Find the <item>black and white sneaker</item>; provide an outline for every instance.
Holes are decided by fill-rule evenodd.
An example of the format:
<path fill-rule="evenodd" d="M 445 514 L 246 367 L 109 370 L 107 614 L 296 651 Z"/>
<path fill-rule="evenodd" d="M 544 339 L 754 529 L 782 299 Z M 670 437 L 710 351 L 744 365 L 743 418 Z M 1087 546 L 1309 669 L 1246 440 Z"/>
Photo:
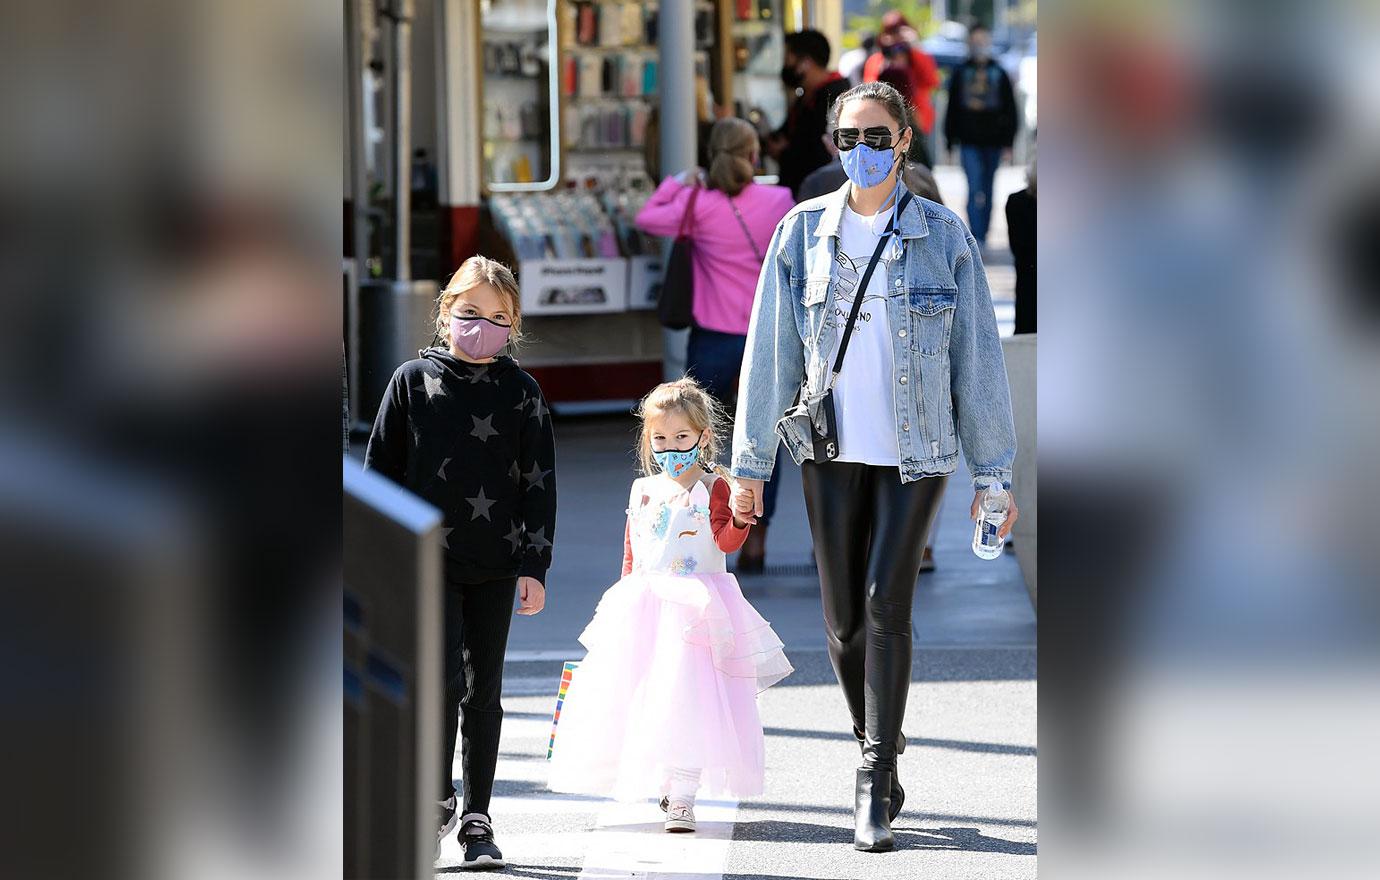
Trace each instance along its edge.
<path fill-rule="evenodd" d="M 439 813 L 439 820 L 436 846 L 434 860 L 439 860 L 443 841 L 455 828 L 458 822 L 457 807 L 457 798 L 453 795 L 447 801 L 438 801 Z"/>
<path fill-rule="evenodd" d="M 495 842 L 492 828 L 488 816 L 480 813 L 470 813 L 462 817 L 461 829 L 459 837 L 464 851 L 464 859 L 461 864 L 462 868 L 470 870 L 486 870 L 502 868 L 505 864 L 502 854 Z"/>

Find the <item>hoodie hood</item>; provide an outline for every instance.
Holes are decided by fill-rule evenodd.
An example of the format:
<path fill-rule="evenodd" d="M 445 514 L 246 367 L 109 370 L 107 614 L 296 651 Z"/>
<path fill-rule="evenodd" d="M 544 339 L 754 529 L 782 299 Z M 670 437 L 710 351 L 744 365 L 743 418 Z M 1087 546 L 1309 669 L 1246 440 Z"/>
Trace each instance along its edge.
<path fill-rule="evenodd" d="M 494 378 L 518 367 L 517 363 L 512 357 L 505 355 L 498 355 L 492 362 L 483 364 L 474 364 L 463 360 L 453 355 L 448 349 L 441 347 L 433 347 L 419 351 L 419 357 L 437 364 L 446 373 L 460 379 L 468 380 L 477 371 L 484 371 Z"/>

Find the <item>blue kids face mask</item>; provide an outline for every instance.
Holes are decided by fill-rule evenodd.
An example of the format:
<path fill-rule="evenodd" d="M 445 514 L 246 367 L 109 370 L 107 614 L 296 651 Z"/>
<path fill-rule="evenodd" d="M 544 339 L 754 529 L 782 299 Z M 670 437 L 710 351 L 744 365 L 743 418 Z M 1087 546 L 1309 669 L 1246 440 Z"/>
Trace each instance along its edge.
<path fill-rule="evenodd" d="M 894 167 L 898 157 L 894 148 L 878 149 L 859 142 L 854 148 L 840 153 L 842 165 L 849 180 L 862 189 L 868 189 L 884 183 Z"/>
<path fill-rule="evenodd" d="M 689 450 L 667 450 L 659 451 L 653 450 L 654 459 L 667 475 L 673 478 L 679 477 L 699 460 L 700 444 L 698 443 Z"/>

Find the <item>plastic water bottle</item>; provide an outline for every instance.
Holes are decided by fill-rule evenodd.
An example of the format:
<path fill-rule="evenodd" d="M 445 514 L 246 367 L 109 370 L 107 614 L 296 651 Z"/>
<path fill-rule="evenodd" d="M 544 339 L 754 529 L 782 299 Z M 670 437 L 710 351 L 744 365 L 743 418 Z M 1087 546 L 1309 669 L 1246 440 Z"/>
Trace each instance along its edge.
<path fill-rule="evenodd" d="M 972 547 L 975 554 L 982 559 L 994 559 L 1000 556 L 1004 547 L 1004 540 L 998 537 L 998 529 L 1007 519 L 1010 502 L 1009 495 L 998 481 L 988 486 L 979 501 L 979 514 L 975 529 Z"/>

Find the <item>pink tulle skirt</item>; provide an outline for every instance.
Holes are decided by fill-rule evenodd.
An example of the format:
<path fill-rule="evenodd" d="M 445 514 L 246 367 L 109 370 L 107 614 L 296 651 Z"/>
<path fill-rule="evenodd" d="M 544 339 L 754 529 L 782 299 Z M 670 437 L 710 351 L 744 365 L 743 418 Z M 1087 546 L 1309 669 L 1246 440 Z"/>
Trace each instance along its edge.
<path fill-rule="evenodd" d="M 632 801 L 666 793 L 673 768 L 701 769 L 701 797 L 738 799 L 762 793 L 764 758 L 763 735 L 755 695 L 792 672 L 780 639 L 743 596 L 734 577 L 728 573 L 687 576 L 635 573 L 624 578 L 606 592 L 580 639 L 589 651 L 572 678 L 557 726 L 550 771 L 550 788 L 554 791 L 594 794 Z"/>

